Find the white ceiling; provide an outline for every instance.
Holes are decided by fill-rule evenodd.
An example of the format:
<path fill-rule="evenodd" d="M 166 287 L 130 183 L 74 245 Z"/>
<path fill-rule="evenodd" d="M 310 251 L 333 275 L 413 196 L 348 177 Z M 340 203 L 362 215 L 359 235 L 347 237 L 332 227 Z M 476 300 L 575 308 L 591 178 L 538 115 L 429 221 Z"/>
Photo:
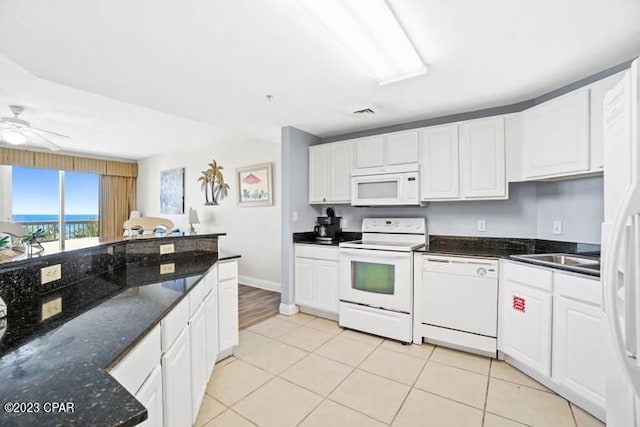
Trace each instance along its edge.
<path fill-rule="evenodd" d="M 296 0 L 193 0 L 186 2 L 163 0 L 28 0 L 1 0 L 0 5 L 0 52 L 39 78 L 210 125 L 271 140 L 278 140 L 280 126 L 292 125 L 321 136 L 517 102 L 538 95 L 640 55 L 640 0 L 388 0 L 427 65 L 427 75 L 380 87 L 361 66 Z M 61 112 L 55 99 L 40 107 L 34 97 L 33 104 L 68 120 L 88 109 L 81 105 Z M 376 117 L 356 118 L 349 112 L 370 105 L 377 111 Z M 151 155 L 157 147 L 145 145 L 138 155 Z M 266 102 L 265 94 L 274 94 L 274 102 Z M 0 94 L 6 89 L 0 80 Z"/>

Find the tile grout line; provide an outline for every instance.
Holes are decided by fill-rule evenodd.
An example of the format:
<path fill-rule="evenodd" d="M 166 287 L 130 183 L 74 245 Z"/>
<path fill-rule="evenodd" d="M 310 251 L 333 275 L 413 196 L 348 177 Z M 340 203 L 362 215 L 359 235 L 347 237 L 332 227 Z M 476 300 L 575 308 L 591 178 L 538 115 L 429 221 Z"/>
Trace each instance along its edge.
<path fill-rule="evenodd" d="M 487 373 L 487 383 L 485 391 L 485 399 L 483 407 L 482 416 L 482 421 L 481 425 L 484 426 L 486 419 L 488 401 L 488 397 L 489 389 L 491 378 L 491 373 L 493 365 L 493 360 L 491 357 L 489 365 L 489 369 Z"/>
<path fill-rule="evenodd" d="M 429 354 L 429 355 L 424 361 L 424 363 L 418 374 L 410 387 L 408 392 L 405 396 L 400 405 L 396 411 L 391 421 L 390 425 L 392 425 L 396 419 L 400 412 L 402 408 L 405 404 L 408 397 L 415 388 L 415 385 L 420 377 L 423 373 L 433 354 L 438 346 L 434 346 Z"/>

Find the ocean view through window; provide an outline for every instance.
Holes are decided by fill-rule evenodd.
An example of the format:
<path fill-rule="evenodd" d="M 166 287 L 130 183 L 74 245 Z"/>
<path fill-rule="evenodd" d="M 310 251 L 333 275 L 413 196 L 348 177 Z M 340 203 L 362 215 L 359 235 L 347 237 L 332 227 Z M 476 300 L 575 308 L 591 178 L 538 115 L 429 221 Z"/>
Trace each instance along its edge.
<path fill-rule="evenodd" d="M 43 245 L 46 251 L 63 247 L 68 249 L 88 246 L 97 242 L 99 234 L 98 220 L 99 178 L 97 174 L 19 167 L 12 167 L 12 220 L 24 226 L 27 233 L 40 229 L 44 231 Z"/>

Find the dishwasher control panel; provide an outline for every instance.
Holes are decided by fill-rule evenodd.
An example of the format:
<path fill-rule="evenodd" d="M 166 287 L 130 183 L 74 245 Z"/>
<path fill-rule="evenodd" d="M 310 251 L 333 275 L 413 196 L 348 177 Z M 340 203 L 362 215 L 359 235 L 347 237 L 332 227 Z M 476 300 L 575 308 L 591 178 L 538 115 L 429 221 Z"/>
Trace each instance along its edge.
<path fill-rule="evenodd" d="M 423 256 L 423 270 L 426 272 L 432 272 L 453 274 L 483 278 L 494 279 L 498 277 L 498 261 L 494 259 L 471 258 L 465 257 L 442 256 L 430 255 Z"/>

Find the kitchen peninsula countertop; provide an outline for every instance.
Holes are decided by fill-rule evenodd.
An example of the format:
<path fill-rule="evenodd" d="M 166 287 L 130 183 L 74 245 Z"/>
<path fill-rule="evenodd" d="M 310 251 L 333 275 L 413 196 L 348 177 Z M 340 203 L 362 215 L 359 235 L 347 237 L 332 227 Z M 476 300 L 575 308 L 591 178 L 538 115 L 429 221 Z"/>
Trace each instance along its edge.
<path fill-rule="evenodd" d="M 177 273 L 160 276 L 157 259 L 140 258 L 141 262 L 105 271 L 93 277 L 87 277 L 37 298 L 18 299 L 8 305 L 6 330 L 0 340 L 0 404 L 20 402 L 34 402 L 39 406 L 31 406 L 32 412 L 16 414 L 3 410 L 0 414 L 0 426 L 96 425 L 129 426 L 142 422 L 147 416 L 146 409 L 105 370 L 116 364 L 176 305 L 187 295 L 217 261 L 233 259 L 240 256 L 225 253 L 197 251 L 189 255 L 173 254 Z M 50 319 L 42 320 L 41 303 L 58 297 L 62 298 L 64 311 Z M 46 413 L 43 405 L 47 402 L 72 403 L 75 411 L 64 413 Z M 134 252 L 133 257 L 142 256 Z"/>

